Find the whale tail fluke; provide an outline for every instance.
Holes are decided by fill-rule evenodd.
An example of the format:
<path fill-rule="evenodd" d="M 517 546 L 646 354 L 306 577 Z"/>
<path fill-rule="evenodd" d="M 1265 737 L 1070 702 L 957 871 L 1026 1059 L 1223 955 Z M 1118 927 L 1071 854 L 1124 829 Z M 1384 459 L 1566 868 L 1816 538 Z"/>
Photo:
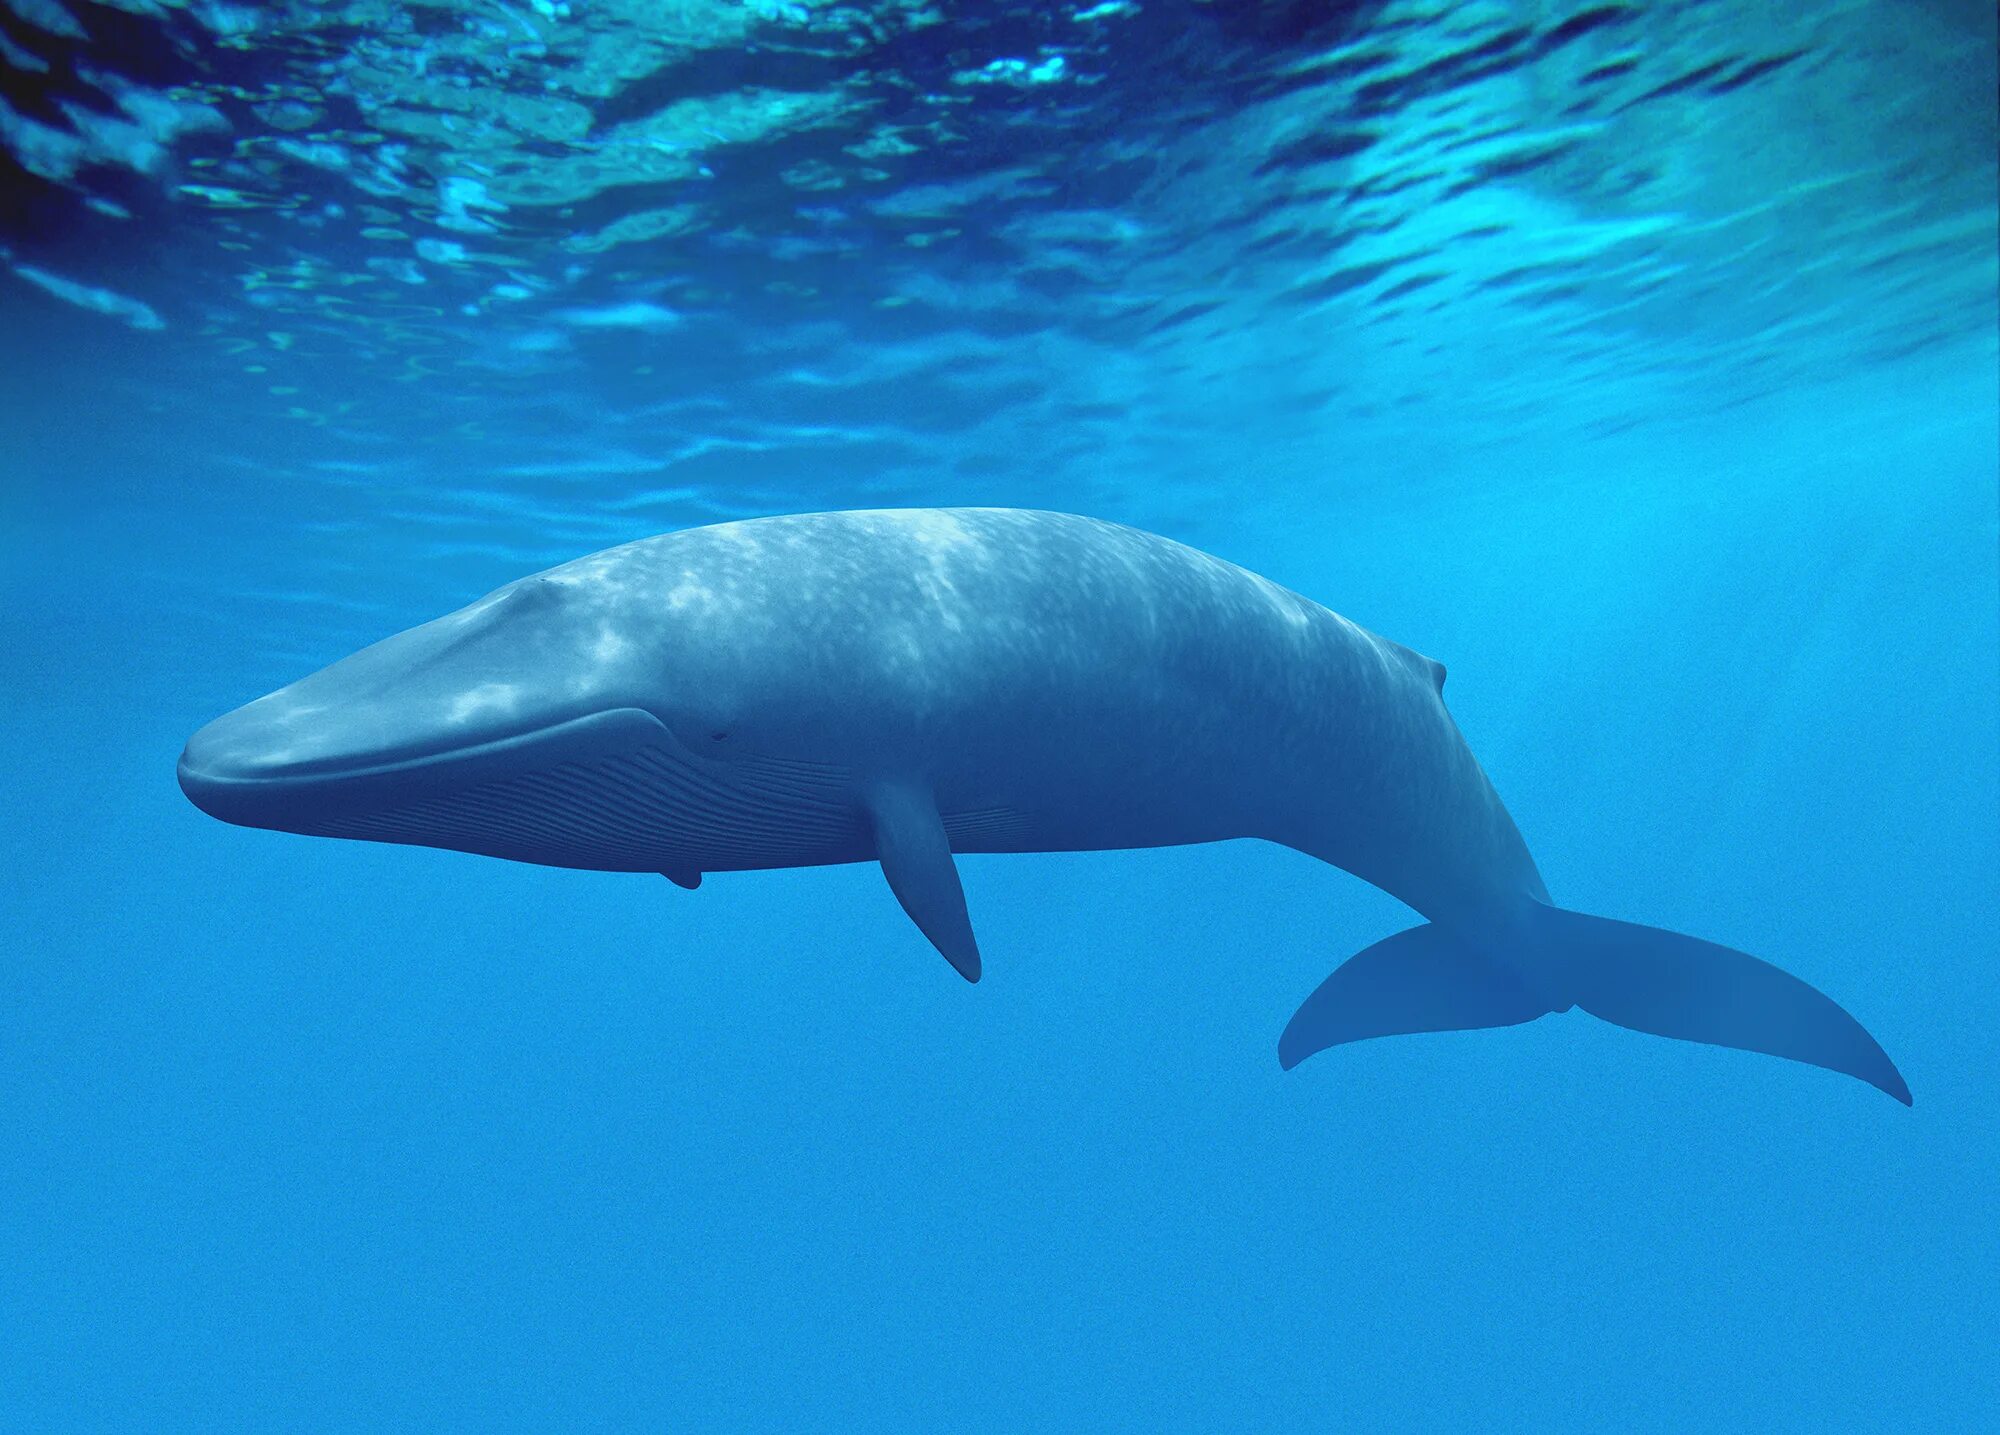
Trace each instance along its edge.
<path fill-rule="evenodd" d="M 1507 1026 L 1531 1021 L 1553 1009 L 1505 971 L 1435 924 L 1399 932 L 1363 950 L 1334 971 L 1305 1001 L 1286 1026 L 1279 1043 L 1279 1061 L 1287 1071 L 1312 1054 L 1331 1046 L 1383 1036 Z"/>
<path fill-rule="evenodd" d="M 1913 1104 L 1909 1088 L 1886 1052 L 1854 1017 L 1824 993 L 1770 963 L 1728 947 L 1665 930 L 1573 912 L 1536 903 L 1528 925 L 1560 963 L 1567 989 L 1577 1006 L 1602 1019 L 1636 1031 L 1769 1054 L 1851 1075 L 1872 1085 L 1906 1105 Z"/>
<path fill-rule="evenodd" d="M 1506 938 L 1504 951 L 1434 924 L 1405 931 L 1367 948 L 1338 969 L 1300 1006 L 1279 1041 L 1279 1058 L 1286 1070 L 1328 1046 L 1386 1035 L 1515 1025 L 1572 1005 L 1629 1030 L 1775 1055 L 1854 1076 L 1908 1105 L 1913 1098 L 1893 1062 L 1869 1033 L 1837 1003 L 1801 980 L 1747 953 L 1665 930 L 1583 914 L 1533 902 Z"/>

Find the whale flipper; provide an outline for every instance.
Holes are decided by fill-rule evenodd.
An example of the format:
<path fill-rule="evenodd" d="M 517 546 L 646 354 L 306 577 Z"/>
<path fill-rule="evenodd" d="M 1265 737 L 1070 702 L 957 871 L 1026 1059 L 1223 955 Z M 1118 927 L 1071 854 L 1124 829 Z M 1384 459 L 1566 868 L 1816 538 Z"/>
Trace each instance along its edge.
<path fill-rule="evenodd" d="M 1551 1007 L 1507 974 L 1433 924 L 1394 934 L 1354 955 L 1321 984 L 1304 1002 L 1287 1025 L 1279 1041 L 1279 1061 L 1287 1071 L 1316 1052 L 1335 1045 L 1377 1037 L 1437 1031 L 1484 1029 L 1525 1023 L 1547 1013 Z"/>
<path fill-rule="evenodd" d="M 978 982 L 982 965 L 966 907 L 962 887 L 938 808 L 929 792 L 911 783 L 883 787 L 873 794 L 869 804 L 879 861 L 891 888 L 908 915 L 967 982 Z"/>

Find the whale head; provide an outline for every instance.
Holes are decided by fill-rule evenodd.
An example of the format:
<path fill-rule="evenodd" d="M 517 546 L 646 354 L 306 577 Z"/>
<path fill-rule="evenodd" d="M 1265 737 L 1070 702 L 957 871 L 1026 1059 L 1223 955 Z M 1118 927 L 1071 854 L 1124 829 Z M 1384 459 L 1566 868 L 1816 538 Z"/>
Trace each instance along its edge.
<path fill-rule="evenodd" d="M 661 603 L 653 564 L 615 550 L 507 585 L 463 609 L 378 642 L 207 724 L 189 739 L 178 766 L 180 786 L 197 808 L 237 825 L 452 848 L 556 865 L 683 873 L 764 863 L 780 830 L 817 832 L 810 814 L 774 810 L 768 766 L 755 760 L 754 713 L 744 701 L 744 674 L 757 670 L 756 655 L 727 640 L 703 611 L 680 613 Z M 817 788 L 839 786 L 838 776 L 784 763 L 793 806 L 839 806 Z"/>
<path fill-rule="evenodd" d="M 238 782 L 335 775 L 414 761 L 504 739 L 588 710 L 598 686 L 587 666 L 576 661 L 577 633 L 564 591 L 544 576 L 516 582 L 457 612 L 387 638 L 203 726 L 187 744 L 181 769 L 191 776 Z"/>

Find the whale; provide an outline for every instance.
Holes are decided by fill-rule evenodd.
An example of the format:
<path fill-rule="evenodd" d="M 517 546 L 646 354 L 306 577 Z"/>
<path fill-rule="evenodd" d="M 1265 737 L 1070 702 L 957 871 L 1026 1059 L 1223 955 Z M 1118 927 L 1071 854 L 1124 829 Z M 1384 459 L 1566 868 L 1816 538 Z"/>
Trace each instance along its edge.
<path fill-rule="evenodd" d="M 1007 508 L 838 511 L 748 519 L 667 533 L 585 556 L 508 584 L 457 611 L 384 639 L 201 727 L 179 757 L 179 786 L 198 808 L 229 823 L 297 834 L 436 847 L 555 867 L 660 874 L 691 890 L 708 874 L 875 861 L 913 924 L 967 982 L 983 967 L 955 859 L 960 854 L 1134 849 L 1255 838 L 1296 849 L 1389 892 L 1423 920 L 1352 955 L 1304 999 L 1277 1041 L 1284 1069 L 1335 1046 L 1395 1035 L 1500 1028 L 1575 1009 L 1637 1032 L 1769 1054 L 1855 1077 L 1909 1105 L 1910 1089 L 1880 1044 L 1844 1008 L 1806 982 L 1752 955 L 1691 936 L 1564 908 L 1552 900 L 1524 839 L 1446 707 L 1444 666 L 1256 573 L 1171 539 L 1093 517 Z"/>

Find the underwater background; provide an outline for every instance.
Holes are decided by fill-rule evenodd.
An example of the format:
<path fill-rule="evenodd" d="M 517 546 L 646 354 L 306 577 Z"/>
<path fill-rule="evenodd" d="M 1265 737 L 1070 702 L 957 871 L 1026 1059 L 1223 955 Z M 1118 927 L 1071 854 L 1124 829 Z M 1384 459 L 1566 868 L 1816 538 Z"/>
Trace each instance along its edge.
<path fill-rule="evenodd" d="M 1973 1429 L 1999 1401 L 2000 333 L 1994 8 L 1972 0 L 1372 3 L 528 0 L 332 3 L 0 1 L 0 1430 Z M 967 988 L 904 919 L 873 866 L 713 876 L 701 887 L 224 827 L 181 798 L 173 763 L 198 725 L 353 649 L 567 557 L 671 528 L 780 511 L 965 502 L 1073 509 L 1154 529 L 1247 565 L 1451 666 L 1450 705 L 1565 905 L 1697 933 L 1777 961 L 1849 1007 L 1901 1065 L 1916 1106 L 1804 1065 L 1642 1037 L 1573 1013 L 1514 1029 L 1362 1043 L 1279 1072 L 1277 1032 L 1334 965 L 1408 920 L 1382 892 L 1274 845 L 961 859 L 988 977 Z"/>

